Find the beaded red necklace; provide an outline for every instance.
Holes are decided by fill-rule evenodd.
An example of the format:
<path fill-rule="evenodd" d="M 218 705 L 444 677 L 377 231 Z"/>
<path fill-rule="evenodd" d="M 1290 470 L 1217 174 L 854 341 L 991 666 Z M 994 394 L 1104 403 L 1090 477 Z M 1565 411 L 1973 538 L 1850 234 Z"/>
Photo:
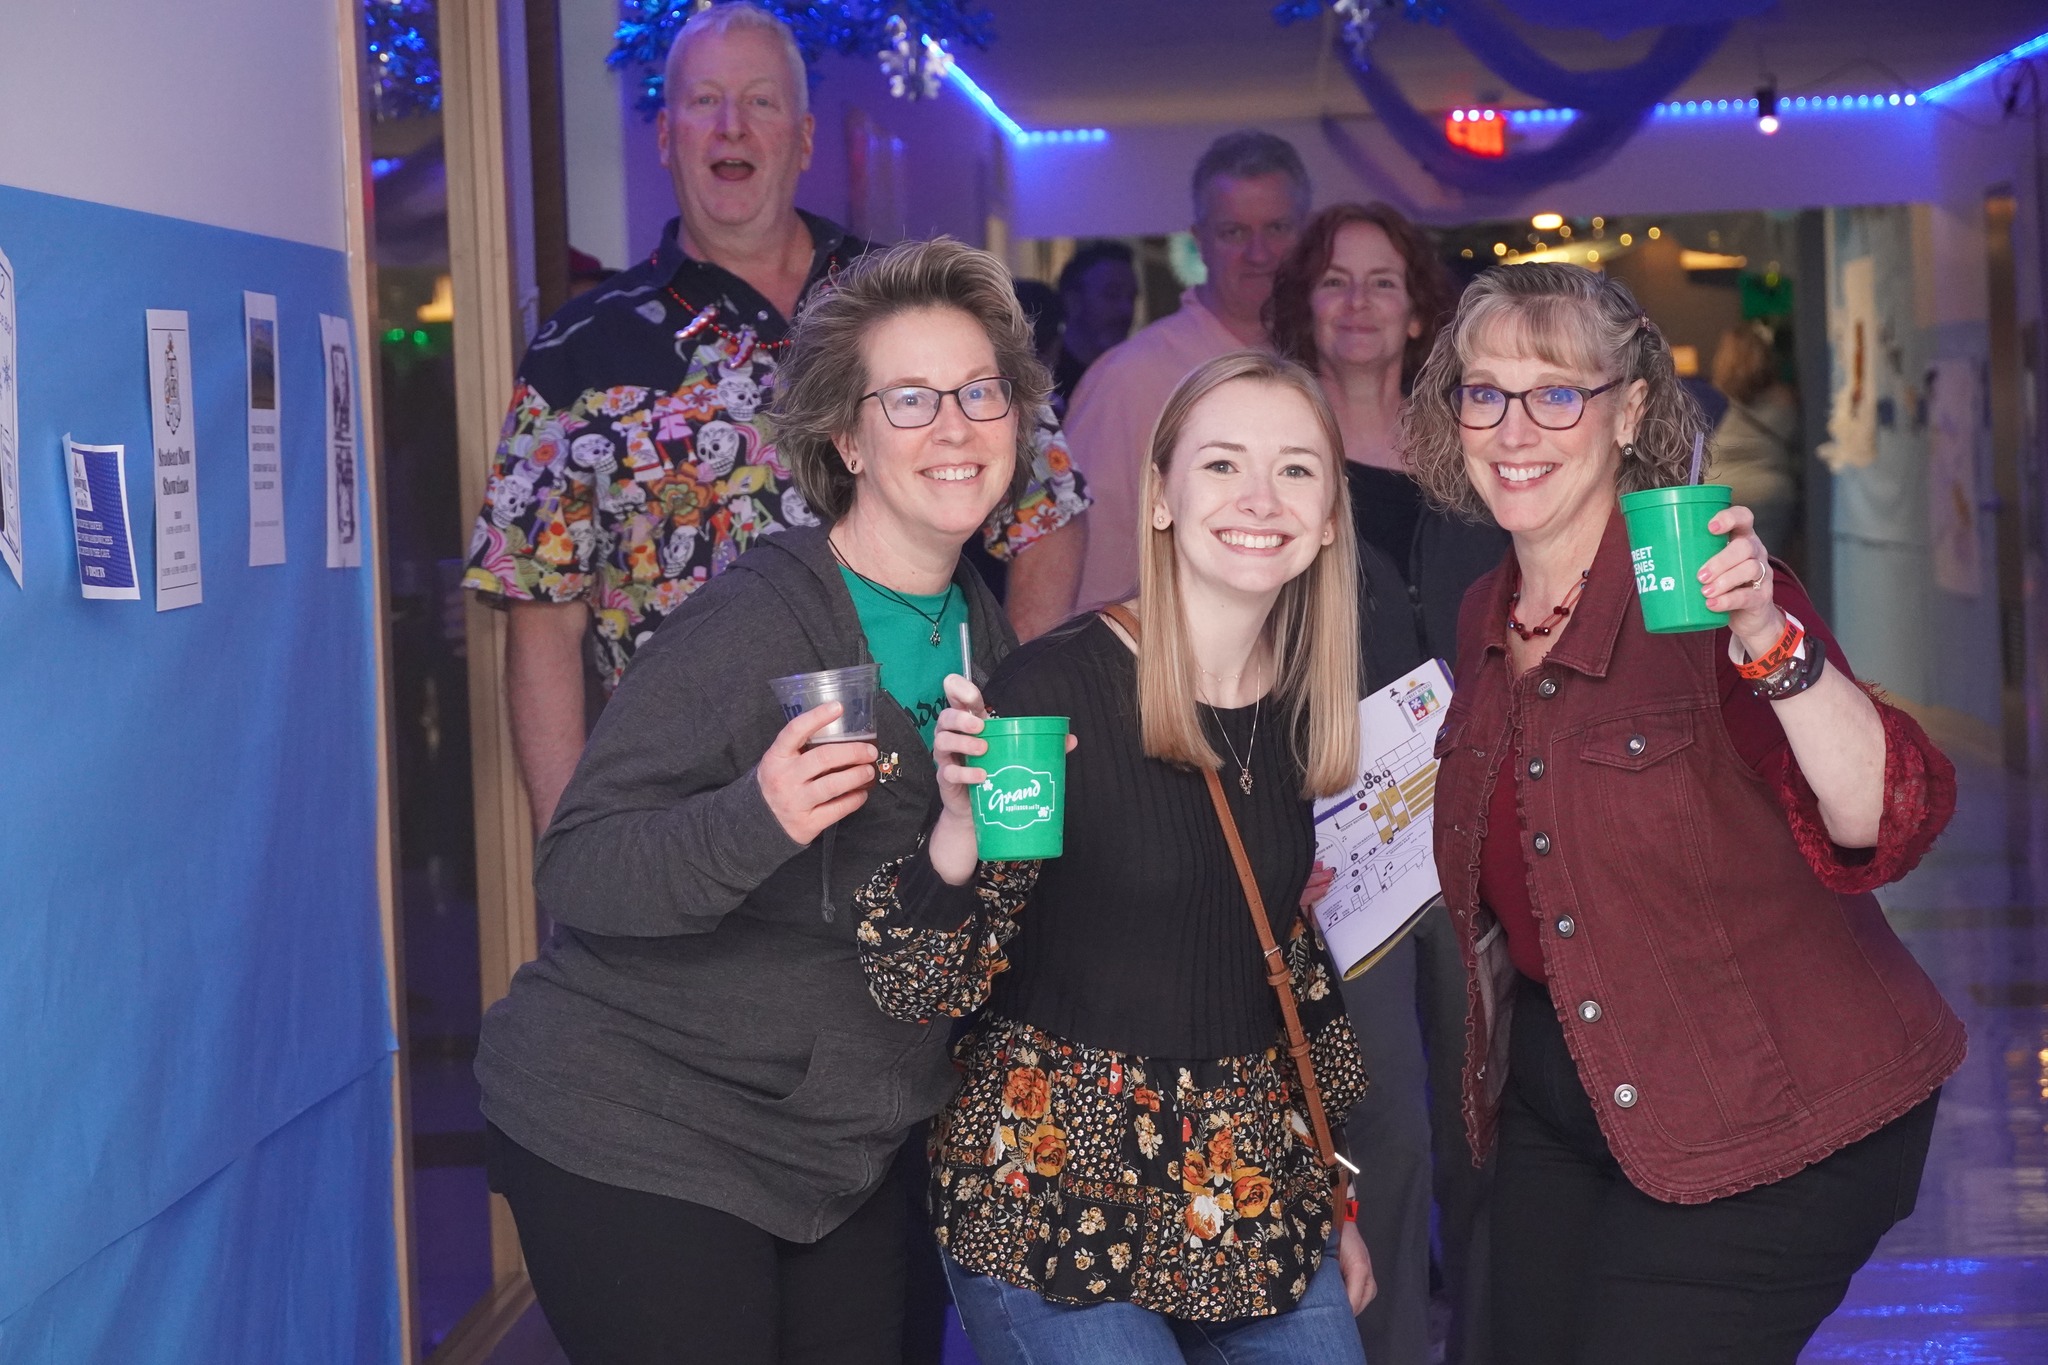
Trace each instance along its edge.
<path fill-rule="evenodd" d="M 789 336 L 772 343 L 761 343 L 752 328 L 743 326 L 738 333 L 727 330 L 716 321 L 720 307 L 713 303 L 697 311 L 672 285 L 665 287 L 668 294 L 687 313 L 693 313 L 692 319 L 675 333 L 675 340 L 680 342 L 707 330 L 714 334 L 736 349 L 735 364 L 744 364 L 756 349 L 772 353 L 788 348 L 792 340 Z"/>
<path fill-rule="evenodd" d="M 1515 613 L 1521 594 L 1519 571 L 1517 569 L 1516 586 L 1511 594 L 1507 624 L 1510 630 L 1526 643 L 1540 637 L 1547 637 L 1570 616 L 1571 610 L 1584 590 L 1590 574 L 1589 566 L 1559 603 L 1544 620 L 1534 626 L 1526 626 L 1517 620 Z"/>
<path fill-rule="evenodd" d="M 719 305 L 713 303 L 697 310 L 671 283 L 664 290 L 686 314 L 691 314 L 690 321 L 675 333 L 675 341 L 680 342 L 708 330 L 736 349 L 735 364 L 744 364 L 756 350 L 774 353 L 788 348 L 794 339 L 787 336 L 777 342 L 762 343 L 752 327 L 743 325 L 737 334 L 718 324 Z M 828 259 L 825 281 L 829 282 L 837 273 L 839 262 L 836 254 Z M 650 257 L 650 263 L 659 258 L 657 253 Z"/>

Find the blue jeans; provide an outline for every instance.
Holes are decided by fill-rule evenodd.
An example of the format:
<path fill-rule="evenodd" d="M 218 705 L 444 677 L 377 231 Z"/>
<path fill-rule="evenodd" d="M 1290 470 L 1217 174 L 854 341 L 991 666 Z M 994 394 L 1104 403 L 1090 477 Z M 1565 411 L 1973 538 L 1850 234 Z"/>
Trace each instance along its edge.
<path fill-rule="evenodd" d="M 983 1365 L 1365 1365 L 1365 1355 L 1345 1290 L 1333 1244 L 1326 1252 L 1305 1296 L 1293 1310 L 1272 1316 L 1204 1324 L 1171 1318 L 1125 1302 L 1076 1306 L 1050 1302 L 1035 1291 L 966 1271 L 944 1252 L 940 1253 L 962 1323 Z"/>

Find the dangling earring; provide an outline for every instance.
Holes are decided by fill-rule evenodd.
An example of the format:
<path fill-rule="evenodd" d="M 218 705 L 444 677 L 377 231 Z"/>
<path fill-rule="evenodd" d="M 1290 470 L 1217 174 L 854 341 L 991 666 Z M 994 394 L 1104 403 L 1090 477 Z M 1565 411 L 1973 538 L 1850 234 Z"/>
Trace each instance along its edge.
<path fill-rule="evenodd" d="M 847 471 L 851 475 L 858 475 L 861 471 L 861 464 L 857 459 L 849 457 L 843 457 L 843 463 Z"/>

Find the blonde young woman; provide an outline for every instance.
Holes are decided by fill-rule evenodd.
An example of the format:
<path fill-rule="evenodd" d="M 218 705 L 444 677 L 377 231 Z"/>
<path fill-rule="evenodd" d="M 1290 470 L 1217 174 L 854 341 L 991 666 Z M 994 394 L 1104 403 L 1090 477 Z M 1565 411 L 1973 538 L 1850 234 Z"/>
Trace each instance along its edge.
<path fill-rule="evenodd" d="M 1363 1362 L 1353 1314 L 1372 1296 L 1371 1264 L 1321 1165 L 1255 930 L 1203 770 L 1219 774 L 1287 966 L 1326 1112 L 1341 1117 L 1365 1087 L 1358 1049 L 1315 934 L 1295 913 L 1314 856 L 1310 798 L 1343 789 L 1355 772 L 1359 650 L 1352 528 L 1336 427 L 1311 375 L 1271 356 L 1238 351 L 1189 374 L 1163 408 L 1142 478 L 1143 540 L 1136 641 L 1101 616 L 1083 616 L 1013 655 L 982 690 L 955 675 L 936 732 L 942 810 L 923 849 L 878 873 L 861 897 L 863 961 L 883 1010 L 905 1021 L 985 1011 L 955 1050 L 964 1083 L 934 1127 L 931 1194 L 934 1224 L 963 1323 L 985 1363 Z M 981 781 L 982 718 L 991 712 L 1067 716 L 1078 744 L 1069 761 L 1064 857 L 1039 863 L 978 863 L 967 793 Z"/>

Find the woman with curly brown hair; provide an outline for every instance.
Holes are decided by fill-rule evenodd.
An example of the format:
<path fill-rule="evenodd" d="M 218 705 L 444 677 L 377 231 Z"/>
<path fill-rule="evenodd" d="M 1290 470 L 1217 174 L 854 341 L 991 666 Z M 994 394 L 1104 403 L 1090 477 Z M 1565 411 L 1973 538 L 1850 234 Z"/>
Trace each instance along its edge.
<path fill-rule="evenodd" d="M 1460 618 L 1460 683 L 1437 740 L 1435 847 L 1445 892 L 1473 973 L 1463 1102 L 1475 1151 L 1498 1147 L 1491 1215 L 1493 1346 L 1501 1365 L 1791 1364 L 1889 1227 L 1912 1210 L 1940 1089 L 1964 1055 L 1963 1028 L 1889 927 L 1871 891 L 1911 869 L 1954 813 L 1954 770 L 1909 717 L 1860 685 L 1796 579 L 1770 559 L 1746 507 L 1724 509 L 1709 525 L 1729 541 L 1687 585 L 1728 621 L 1718 630 L 1652 635 L 1644 626 L 1618 494 L 1683 482 L 1704 428 L 1660 334 L 1622 285 L 1575 266 L 1534 264 L 1491 270 L 1470 287 L 1416 382 L 1403 437 L 1419 480 L 1439 504 L 1496 520 L 1513 538 L 1501 567 L 1473 587 Z"/>
<path fill-rule="evenodd" d="M 1497 563 L 1507 540 L 1499 529 L 1429 508 L 1398 447 L 1398 428 L 1408 389 L 1456 301 L 1453 283 L 1425 232 L 1386 204 L 1337 204 L 1318 212 L 1277 272 L 1267 312 L 1276 348 L 1315 373 L 1342 430 L 1353 517 L 1369 602 L 1393 608 L 1370 611 L 1375 639 L 1408 641 L 1410 656 L 1394 662 L 1399 671 L 1436 656 L 1456 668 L 1455 624 L 1466 588 Z M 1367 973 L 1342 985 L 1375 1085 L 1347 1118 L 1347 1131 L 1361 1165 L 1359 1226 L 1378 1268 L 1381 1292 L 1358 1322 L 1369 1360 L 1420 1361 L 1429 1356 L 1432 1192 L 1444 1275 L 1454 1309 L 1447 1358 L 1453 1363 L 1484 1360 L 1483 1283 L 1470 1254 L 1484 1199 L 1484 1179 L 1466 1150 L 1453 1098 L 1464 1017 L 1463 966 L 1447 915 L 1437 906 Z"/>

